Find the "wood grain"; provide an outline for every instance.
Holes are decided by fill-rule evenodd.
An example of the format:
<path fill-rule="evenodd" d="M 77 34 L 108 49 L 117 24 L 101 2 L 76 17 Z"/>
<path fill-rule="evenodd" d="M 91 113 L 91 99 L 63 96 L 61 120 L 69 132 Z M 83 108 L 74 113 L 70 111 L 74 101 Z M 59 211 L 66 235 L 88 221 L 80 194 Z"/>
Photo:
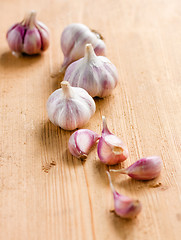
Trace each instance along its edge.
<path fill-rule="evenodd" d="M 0 30 L 0 176 L 0 240 L 99 240 L 114 239 L 133 240 L 137 239 L 158 240 L 164 239 L 175 240 L 180 239 L 181 231 L 181 133 L 181 110 L 180 106 L 181 98 L 181 1 L 177 0 L 123 0 L 76 1 L 56 0 L 52 1 L 48 0 L 40 1 L 7 0 L 1 1 Z M 112 175 L 117 190 L 129 196 L 140 199 L 143 205 L 143 211 L 135 220 L 131 221 L 122 220 L 109 210 L 113 209 L 113 200 L 105 172 L 107 167 L 99 162 L 95 148 L 84 163 L 71 156 L 67 149 L 67 143 L 71 132 L 65 131 L 54 126 L 48 120 L 46 109 L 46 102 L 49 95 L 58 88 L 60 79 L 51 77 L 57 73 L 63 60 L 63 55 L 60 49 L 60 36 L 63 29 L 66 25 L 73 22 L 81 22 L 102 33 L 105 38 L 108 58 L 117 66 L 120 80 L 118 86 L 110 97 L 103 99 L 96 99 L 97 112 L 85 127 L 100 133 L 102 128 L 101 115 L 106 115 L 110 130 L 122 138 L 128 146 L 130 153 L 130 158 L 121 166 L 127 166 L 136 160 L 144 156 L 159 155 L 163 158 L 164 168 L 159 178 L 148 182 L 139 182 L 131 180 L 127 176 Z M 32 9 L 37 10 L 39 19 L 49 27 L 51 32 L 51 47 L 41 56 L 17 58 L 13 57 L 9 51 L 5 37 L 7 29 L 14 23 L 21 20 L 26 12 Z"/>

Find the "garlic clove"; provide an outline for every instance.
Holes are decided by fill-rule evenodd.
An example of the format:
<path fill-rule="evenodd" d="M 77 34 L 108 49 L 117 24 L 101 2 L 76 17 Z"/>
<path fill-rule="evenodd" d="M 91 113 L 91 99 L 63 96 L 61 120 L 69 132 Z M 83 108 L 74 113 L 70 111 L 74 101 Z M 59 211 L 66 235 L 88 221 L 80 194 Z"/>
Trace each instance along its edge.
<path fill-rule="evenodd" d="M 95 103 L 93 99 L 84 89 L 75 87 L 71 87 L 69 83 L 65 81 L 61 81 L 61 86 L 62 88 L 55 91 L 51 94 L 47 102 L 47 108 L 48 116 L 51 122 L 56 125 L 66 130 L 74 130 L 74 129 L 83 127 L 88 122 L 91 117 L 95 112 L 96 108 Z"/>
<path fill-rule="evenodd" d="M 109 172 L 107 170 L 106 172 L 108 176 L 109 182 L 113 195 L 114 199 L 114 203 L 115 213 L 122 218 L 130 219 L 134 218 L 141 212 L 142 206 L 139 200 L 135 200 L 123 195 L 119 194 L 115 189 L 112 183 L 111 177 Z"/>
<path fill-rule="evenodd" d="M 119 163 L 127 159 L 128 157 L 128 151 L 126 146 L 122 141 L 121 139 L 111 133 L 107 126 L 106 119 L 103 115 L 102 120 L 103 118 L 103 128 L 101 137 L 98 143 L 97 150 L 98 155 L 100 160 L 104 163 L 108 165 L 114 165 Z"/>
<path fill-rule="evenodd" d="M 70 64 L 65 73 L 65 75 L 64 79 L 69 82 L 71 86 L 84 88 L 92 97 L 98 96 L 99 97 L 105 97 L 111 94 L 112 90 L 117 86 L 118 79 L 118 75 L 116 67 L 105 57 L 103 56 L 96 56 L 92 45 L 90 44 L 86 44 L 85 49 L 85 56 L 82 58 Z"/>
<path fill-rule="evenodd" d="M 7 35 L 9 37 L 7 37 L 9 45 L 10 48 L 13 49 L 14 52 L 21 52 L 23 48 L 23 42 L 22 35 L 24 35 L 24 30 L 20 25 L 16 24 L 16 25 L 12 27 L 9 31 Z"/>
<path fill-rule="evenodd" d="M 89 29 L 86 25 L 78 23 L 74 23 L 69 25 L 63 30 L 61 37 L 61 46 L 64 56 L 64 61 L 61 68 L 61 71 L 63 71 L 67 68 L 69 64 L 83 57 L 84 56 L 84 52 L 85 46 L 87 43 L 91 43 L 93 46 L 97 55 L 105 55 L 105 44 L 103 40 L 95 33 Z"/>
<path fill-rule="evenodd" d="M 50 40 L 48 27 L 47 29 L 46 25 L 39 21 L 38 22 L 37 27 L 40 33 L 41 39 L 41 51 L 45 51 L 49 46 Z"/>
<path fill-rule="evenodd" d="M 36 21 L 36 13 L 35 11 L 31 11 L 26 17 L 23 21 L 12 26 L 8 31 L 6 36 L 9 46 L 12 51 L 13 55 L 17 56 L 21 54 L 21 53 L 25 53 L 30 55 L 37 54 L 47 49 L 49 45 L 49 33 L 48 29 L 45 25 L 38 21 Z"/>
<path fill-rule="evenodd" d="M 36 28 L 32 28 L 34 29 L 28 29 L 24 38 L 24 46 L 23 51 L 30 55 L 32 54 L 36 54 L 40 52 L 41 50 L 41 40 L 39 32 Z"/>
<path fill-rule="evenodd" d="M 149 157 L 140 159 L 125 169 L 121 169 L 117 170 L 111 169 L 110 171 L 114 172 L 118 172 L 124 174 L 126 174 L 132 178 L 138 180 L 150 180 L 155 178 L 159 176 L 163 165 L 162 160 L 159 156 L 151 156 Z"/>
<path fill-rule="evenodd" d="M 70 153 L 74 156 L 81 159 L 86 159 L 88 154 L 93 146 L 97 141 L 100 137 L 98 134 L 90 130 L 86 129 L 80 129 L 75 132 L 70 136 L 68 146 Z"/>

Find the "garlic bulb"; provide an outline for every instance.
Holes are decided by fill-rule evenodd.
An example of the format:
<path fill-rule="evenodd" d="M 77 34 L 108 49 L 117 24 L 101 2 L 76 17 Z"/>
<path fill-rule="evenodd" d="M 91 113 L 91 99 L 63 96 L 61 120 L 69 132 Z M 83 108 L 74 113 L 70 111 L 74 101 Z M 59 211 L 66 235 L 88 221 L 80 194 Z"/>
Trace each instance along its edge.
<path fill-rule="evenodd" d="M 68 65 L 74 61 L 78 60 L 84 56 L 84 51 L 86 43 L 90 43 L 92 44 L 96 54 L 99 55 L 105 55 L 105 44 L 100 35 L 94 31 L 92 31 L 86 26 L 82 24 L 78 23 L 74 23 L 69 25 L 63 30 L 61 37 L 61 46 L 64 56 L 64 61 L 62 65 L 61 71 L 62 71 L 67 68 Z"/>
<path fill-rule="evenodd" d="M 120 138 L 119 138 L 111 133 L 108 128 L 107 125 L 105 117 L 104 116 L 102 117 L 103 121 L 103 128 L 101 137 L 98 143 L 97 150 L 98 156 L 101 161 L 102 162 L 108 165 L 114 165 L 119 163 L 127 159 L 128 157 L 128 152 L 127 148 Z"/>
<path fill-rule="evenodd" d="M 13 55 L 18 56 L 22 53 L 25 53 L 31 55 L 41 53 L 39 52 L 44 51 L 48 48 L 49 44 L 49 32 L 47 27 L 42 23 L 36 20 L 36 13 L 35 11 L 31 11 L 29 15 L 22 21 L 19 23 L 14 24 L 8 31 L 6 36 L 8 43 Z"/>
<path fill-rule="evenodd" d="M 161 171 L 163 163 L 162 162 L 161 158 L 158 156 L 151 156 L 149 157 L 140 159 L 127 168 L 125 169 L 121 169 L 117 170 L 111 169 L 110 171 L 119 173 L 126 174 L 132 178 L 136 179 L 137 180 L 150 180 L 155 178 L 158 177 Z"/>
<path fill-rule="evenodd" d="M 88 154 L 93 146 L 97 141 L 100 137 L 98 134 L 90 130 L 86 129 L 81 129 L 76 131 L 70 136 L 68 145 L 69 149 L 69 150 L 73 156 L 74 156 L 81 159 L 86 159 Z"/>
<path fill-rule="evenodd" d="M 84 89 L 75 87 L 71 87 L 69 83 L 65 81 L 61 82 L 61 84 L 62 88 L 55 91 L 51 94 L 47 102 L 47 108 L 48 116 L 51 122 L 56 125 L 66 130 L 73 130 L 77 128 L 79 128 L 86 124 L 94 113 L 96 108 L 95 103 L 93 99 Z"/>
<path fill-rule="evenodd" d="M 84 88 L 92 97 L 98 96 L 99 97 L 104 97 L 109 95 L 116 86 L 118 81 L 118 75 L 116 67 L 105 57 L 103 56 L 96 56 L 96 55 L 91 44 L 86 44 L 85 49 L 85 54 L 84 58 L 82 58 L 70 64 L 65 73 L 65 75 L 64 79 L 69 82 L 71 86 Z"/>
<path fill-rule="evenodd" d="M 141 211 L 142 207 L 142 206 L 139 200 L 135 200 L 123 195 L 119 194 L 115 189 L 112 183 L 110 174 L 107 170 L 107 173 L 109 181 L 110 186 L 113 194 L 114 200 L 115 213 L 122 218 L 129 219 L 135 218 Z"/>

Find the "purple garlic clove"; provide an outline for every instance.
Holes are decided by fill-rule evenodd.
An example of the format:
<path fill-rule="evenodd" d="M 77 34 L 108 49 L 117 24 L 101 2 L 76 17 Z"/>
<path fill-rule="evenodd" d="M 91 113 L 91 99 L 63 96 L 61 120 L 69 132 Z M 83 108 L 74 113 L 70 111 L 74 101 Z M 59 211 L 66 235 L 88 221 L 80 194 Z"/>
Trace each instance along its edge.
<path fill-rule="evenodd" d="M 108 176 L 109 182 L 113 195 L 114 199 L 114 203 L 115 213 L 122 218 L 130 219 L 134 218 L 141 212 L 142 206 L 139 200 L 135 200 L 123 195 L 119 194 L 115 189 L 112 183 L 110 174 L 107 170 L 107 174 Z"/>
<path fill-rule="evenodd" d="M 69 25 L 63 30 L 61 37 L 61 46 L 64 56 L 64 61 L 61 68 L 61 71 L 63 71 L 67 68 L 69 64 L 83 57 L 84 55 L 85 46 L 88 42 L 92 44 L 96 54 L 99 55 L 105 55 L 105 43 L 95 31 L 91 31 L 88 27 L 82 24 L 78 23 L 74 23 Z"/>
<path fill-rule="evenodd" d="M 94 51 L 93 46 L 90 44 L 86 44 L 85 49 L 85 56 L 69 65 L 65 73 L 64 81 L 65 80 L 69 82 L 71 86 L 84 88 L 89 94 L 93 97 L 97 96 L 102 98 L 107 96 L 110 95 L 113 90 L 116 86 L 118 81 L 118 75 L 116 67 L 105 57 L 103 56 L 97 56 Z"/>
<path fill-rule="evenodd" d="M 23 21 L 12 26 L 8 31 L 6 36 L 9 46 L 12 51 L 13 55 L 17 56 L 21 54 L 21 53 L 25 53 L 29 55 L 37 54 L 47 49 L 49 45 L 49 33 L 48 29 L 45 25 L 38 21 L 36 21 L 36 12 L 32 11 Z"/>
<path fill-rule="evenodd" d="M 127 168 L 125 169 L 121 169 L 117 170 L 111 169 L 110 171 L 119 173 L 126 174 L 132 178 L 138 180 L 150 180 L 155 178 L 159 176 L 163 165 L 161 158 L 158 156 L 151 156 L 149 157 L 140 159 Z"/>
<path fill-rule="evenodd" d="M 98 143 L 97 150 L 97 151 L 99 157 L 102 162 L 108 165 L 114 165 L 126 160 L 128 157 L 128 151 L 126 146 L 122 141 L 121 139 L 111 133 L 108 129 L 105 117 L 104 116 L 102 117 L 103 121 L 103 126 L 102 135 Z"/>
<path fill-rule="evenodd" d="M 88 154 L 93 146 L 97 141 L 100 137 L 98 134 L 90 130 L 86 129 L 81 129 L 76 131 L 70 136 L 68 146 L 70 153 L 74 156 L 81 159 L 86 159 Z"/>

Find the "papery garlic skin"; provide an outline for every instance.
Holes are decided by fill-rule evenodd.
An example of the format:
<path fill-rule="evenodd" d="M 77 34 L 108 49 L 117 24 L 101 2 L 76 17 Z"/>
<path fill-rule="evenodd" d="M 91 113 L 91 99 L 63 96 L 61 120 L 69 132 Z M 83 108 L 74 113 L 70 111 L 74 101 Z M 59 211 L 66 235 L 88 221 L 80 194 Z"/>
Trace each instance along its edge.
<path fill-rule="evenodd" d="M 162 160 L 159 156 L 152 156 L 144 158 L 143 158 L 137 161 L 125 169 L 113 170 L 113 169 L 109 171 L 118 172 L 124 174 L 126 174 L 132 178 L 138 180 L 150 180 L 155 178 L 159 176 L 163 165 Z"/>
<path fill-rule="evenodd" d="M 101 137 L 98 143 L 97 150 L 98 156 L 101 162 L 102 162 L 108 165 L 114 165 L 126 160 L 128 157 L 128 150 L 126 146 L 121 139 L 111 133 L 108 128 L 107 125 L 105 117 L 104 116 L 102 117 L 103 121 L 103 128 Z"/>
<path fill-rule="evenodd" d="M 111 94 L 112 90 L 116 87 L 118 80 L 118 73 L 116 68 L 110 61 L 110 60 L 103 56 L 96 56 L 96 55 L 91 44 L 86 44 L 85 49 L 85 56 L 82 58 L 70 64 L 65 73 L 65 75 L 64 79 L 69 82 L 71 86 L 84 88 L 92 97 L 97 97 L 95 96 L 102 98 L 107 96 Z"/>
<path fill-rule="evenodd" d="M 71 87 L 69 83 L 65 81 L 64 81 L 60 83 L 62 88 L 61 88 L 53 92 L 48 99 L 47 104 L 47 108 L 48 116 L 51 122 L 56 125 L 66 130 L 74 130 L 74 129 L 83 127 L 88 122 L 91 117 L 95 112 L 96 108 L 95 103 L 93 99 L 84 89 L 75 87 Z"/>
<path fill-rule="evenodd" d="M 68 146 L 70 153 L 74 156 L 81 159 L 86 159 L 88 154 L 93 146 L 97 141 L 100 137 L 98 134 L 93 131 L 86 129 L 79 129 L 72 134 L 69 139 Z"/>
<path fill-rule="evenodd" d="M 61 46 L 64 56 L 64 61 L 62 65 L 61 71 L 62 71 L 67 68 L 68 65 L 73 62 L 83 57 L 84 55 L 85 46 L 88 42 L 92 44 L 96 54 L 104 56 L 105 54 L 105 44 L 103 40 L 98 37 L 98 34 L 96 34 L 89 29 L 86 25 L 78 23 L 74 23 L 69 25 L 63 30 L 61 37 Z"/>
<path fill-rule="evenodd" d="M 142 206 L 139 200 L 135 200 L 123 195 L 119 194 L 115 189 L 112 183 L 110 174 L 107 170 L 107 174 L 108 176 L 109 182 L 113 195 L 114 199 L 114 203 L 115 213 L 122 218 L 128 219 L 132 219 L 136 217 L 141 211 L 142 210 Z"/>
<path fill-rule="evenodd" d="M 13 25 L 8 31 L 6 36 L 9 46 L 12 51 L 13 55 L 18 56 L 22 53 L 27 53 L 25 54 L 31 55 L 40 53 L 48 48 L 49 44 L 49 31 L 47 27 L 42 23 L 36 20 L 36 13 L 35 11 L 31 11 L 29 15 L 22 21 L 19 23 Z"/>

